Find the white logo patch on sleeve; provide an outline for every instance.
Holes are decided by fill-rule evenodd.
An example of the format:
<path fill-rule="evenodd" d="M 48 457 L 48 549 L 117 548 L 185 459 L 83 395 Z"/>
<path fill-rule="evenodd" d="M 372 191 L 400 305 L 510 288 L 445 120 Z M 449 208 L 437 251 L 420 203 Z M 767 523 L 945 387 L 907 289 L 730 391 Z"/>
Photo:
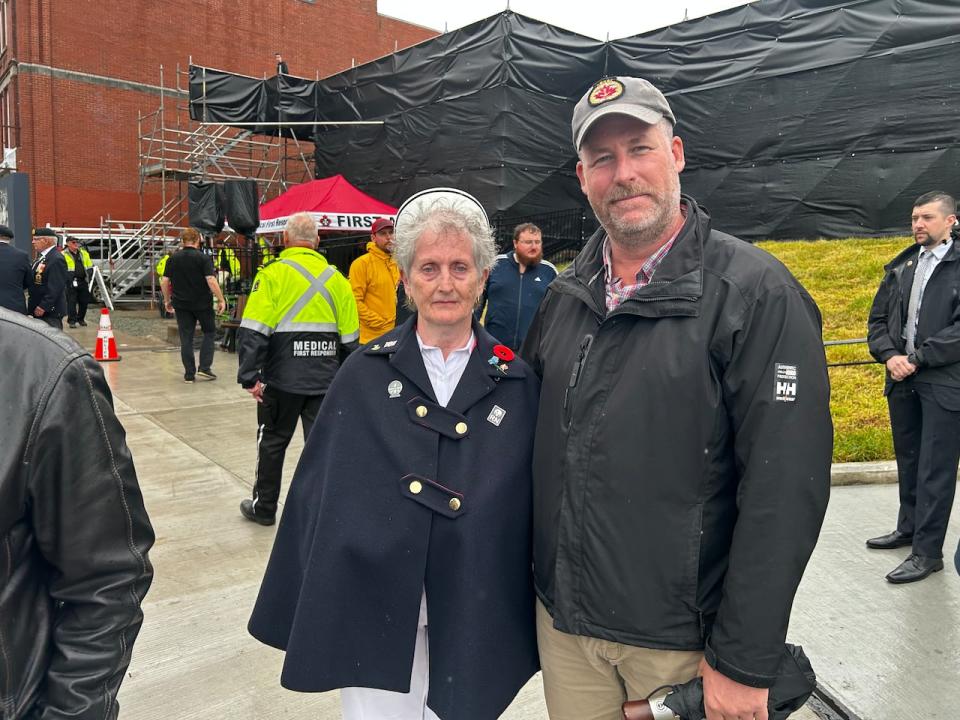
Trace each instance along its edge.
<path fill-rule="evenodd" d="M 780 402 L 794 402 L 797 398 L 797 366 L 778 363 L 775 366 L 775 387 L 774 400 Z"/>

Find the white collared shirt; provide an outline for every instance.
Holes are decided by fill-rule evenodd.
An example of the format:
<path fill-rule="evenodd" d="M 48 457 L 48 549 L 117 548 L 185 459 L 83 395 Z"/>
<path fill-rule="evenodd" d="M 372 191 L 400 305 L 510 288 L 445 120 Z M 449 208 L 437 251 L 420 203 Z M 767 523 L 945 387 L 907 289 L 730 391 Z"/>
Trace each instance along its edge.
<path fill-rule="evenodd" d="M 476 343 L 474 335 L 471 331 L 467 344 L 461 348 L 451 351 L 445 360 L 442 351 L 439 347 L 425 345 L 418 332 L 417 339 L 426 370 L 438 403 L 445 407 L 457 386 Z"/>

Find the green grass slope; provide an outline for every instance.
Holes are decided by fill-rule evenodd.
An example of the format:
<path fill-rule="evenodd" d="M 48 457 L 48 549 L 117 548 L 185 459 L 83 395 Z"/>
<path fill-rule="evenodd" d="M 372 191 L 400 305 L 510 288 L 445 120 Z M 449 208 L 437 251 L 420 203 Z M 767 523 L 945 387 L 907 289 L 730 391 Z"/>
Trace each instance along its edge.
<path fill-rule="evenodd" d="M 911 237 L 893 237 L 884 239 L 858 238 L 825 241 L 763 242 L 758 244 L 783 262 L 807 289 L 819 305 L 823 318 L 824 341 L 866 338 L 866 324 L 872 300 L 883 274 L 883 265 L 913 241 Z M 884 375 L 882 365 L 872 364 L 830 368 L 831 392 L 831 410 L 835 428 L 834 462 L 886 460 L 894 458 L 886 404 L 882 394 Z M 827 347 L 827 362 L 838 363 L 871 359 L 865 344 Z"/>

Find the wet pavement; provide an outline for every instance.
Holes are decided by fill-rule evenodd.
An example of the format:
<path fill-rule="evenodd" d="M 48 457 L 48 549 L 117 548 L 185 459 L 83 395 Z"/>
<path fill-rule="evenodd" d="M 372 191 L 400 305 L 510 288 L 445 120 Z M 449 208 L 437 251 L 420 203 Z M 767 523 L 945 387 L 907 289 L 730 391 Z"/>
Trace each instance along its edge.
<path fill-rule="evenodd" d="M 255 455 L 255 402 L 235 383 L 236 355 L 218 352 L 213 366 L 220 379 L 184 384 L 178 350 L 166 345 L 166 325 L 154 313 L 121 311 L 114 313 L 122 361 L 104 364 L 158 538 L 151 556 L 157 576 L 144 604 L 145 620 L 120 697 L 121 717 L 139 720 L 314 718 L 333 720 L 340 717 L 337 693 L 301 694 L 283 690 L 277 681 L 283 655 L 252 640 L 244 631 L 276 530 L 243 521 L 237 508 L 252 486 Z M 863 539 L 892 530 L 897 507 L 896 485 L 835 486 L 822 536 L 797 597 L 788 640 L 804 645 L 824 686 L 863 720 L 892 720 L 901 718 L 952 719 L 960 713 L 960 580 L 951 565 L 923 582 L 897 587 L 882 579 L 909 551 L 867 551 Z M 504 716 L 507 720 L 546 719 L 538 676 L 526 686 Z M 91 311 L 88 327 L 67 332 L 92 350 L 98 317 Z M 296 435 L 289 450 L 284 477 L 284 493 L 303 443 Z M 960 516 L 956 507 L 946 543 L 950 560 L 960 534 Z M 816 716 L 806 709 L 792 717 L 809 720 Z"/>

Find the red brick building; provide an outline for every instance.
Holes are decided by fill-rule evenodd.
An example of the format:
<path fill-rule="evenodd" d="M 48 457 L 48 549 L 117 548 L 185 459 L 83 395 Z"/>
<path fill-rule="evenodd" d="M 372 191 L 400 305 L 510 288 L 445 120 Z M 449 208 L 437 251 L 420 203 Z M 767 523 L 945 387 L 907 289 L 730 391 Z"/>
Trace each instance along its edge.
<path fill-rule="evenodd" d="M 29 174 L 33 223 L 63 226 L 97 226 L 101 217 L 141 219 L 138 164 L 138 112 L 147 115 L 160 106 L 160 65 L 164 67 L 164 87 L 175 87 L 177 65 L 185 70 L 192 57 L 192 63 L 258 77 L 275 74 L 274 52 L 281 51 L 292 75 L 310 78 L 323 77 L 435 36 L 435 31 L 379 15 L 375 0 L 35 0 L 0 0 L 0 119 L 4 148 L 16 148 L 17 170 Z M 149 217 L 160 204 L 155 184 L 143 197 L 143 218 Z"/>

